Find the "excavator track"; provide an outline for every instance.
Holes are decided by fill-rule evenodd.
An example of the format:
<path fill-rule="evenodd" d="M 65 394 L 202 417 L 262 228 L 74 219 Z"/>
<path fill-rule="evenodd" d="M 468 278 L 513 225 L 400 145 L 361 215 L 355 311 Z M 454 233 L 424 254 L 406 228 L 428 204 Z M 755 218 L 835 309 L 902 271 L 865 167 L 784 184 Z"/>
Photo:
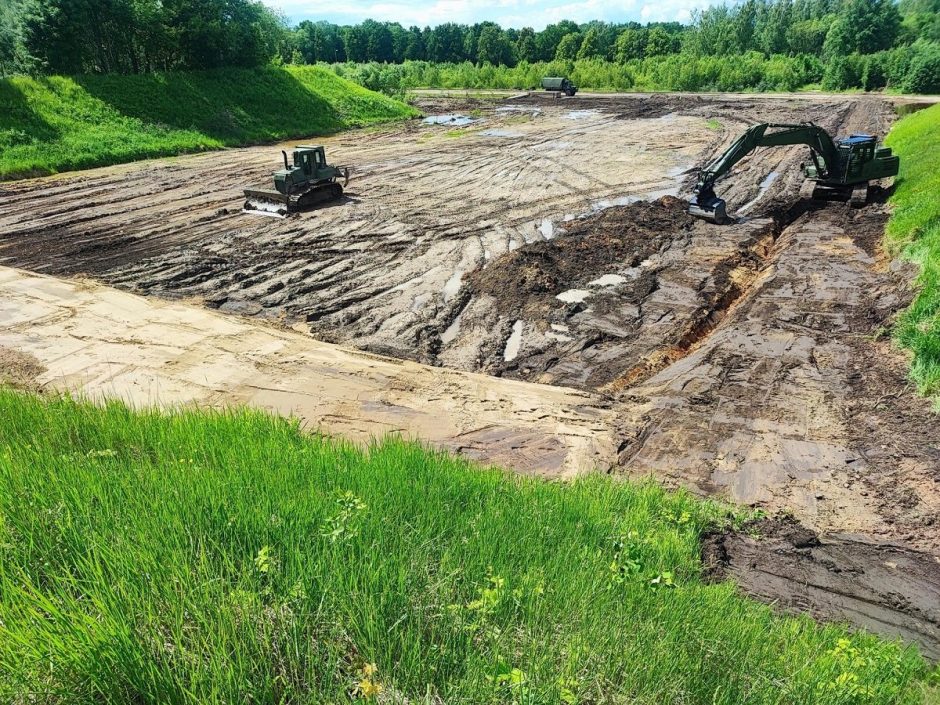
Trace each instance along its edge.
<path fill-rule="evenodd" d="M 855 208 L 861 208 L 867 204 L 869 195 L 869 186 L 868 181 L 864 183 L 855 185 L 851 193 L 849 200 L 850 205 Z"/>

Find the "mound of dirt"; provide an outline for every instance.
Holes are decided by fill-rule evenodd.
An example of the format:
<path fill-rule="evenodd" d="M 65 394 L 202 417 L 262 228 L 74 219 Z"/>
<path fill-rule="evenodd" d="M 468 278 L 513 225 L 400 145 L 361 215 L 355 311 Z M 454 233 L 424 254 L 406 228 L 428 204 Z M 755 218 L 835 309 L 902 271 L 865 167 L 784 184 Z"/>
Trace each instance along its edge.
<path fill-rule="evenodd" d="M 610 208 L 588 217 L 577 219 L 565 224 L 565 233 L 550 241 L 540 241 L 522 246 L 468 275 L 466 284 L 474 296 L 488 294 L 496 300 L 499 314 L 534 314 L 542 309 L 557 306 L 556 296 L 578 284 L 594 279 L 612 265 L 635 267 L 682 233 L 690 231 L 695 220 L 687 214 L 685 202 L 670 196 L 665 196 L 655 201 Z"/>
<path fill-rule="evenodd" d="M 47 370 L 33 355 L 8 347 L 0 346 L 0 384 L 7 384 L 16 388 L 32 390 L 37 389 L 34 379 Z"/>

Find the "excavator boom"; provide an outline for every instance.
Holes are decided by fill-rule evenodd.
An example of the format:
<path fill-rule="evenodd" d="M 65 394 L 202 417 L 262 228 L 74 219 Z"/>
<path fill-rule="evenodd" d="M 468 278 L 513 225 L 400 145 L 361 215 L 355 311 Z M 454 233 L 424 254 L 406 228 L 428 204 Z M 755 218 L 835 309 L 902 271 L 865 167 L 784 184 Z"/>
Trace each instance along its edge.
<path fill-rule="evenodd" d="M 716 196 L 714 189 L 715 182 L 729 171 L 742 159 L 759 147 L 805 144 L 810 147 L 817 171 L 822 179 L 835 169 L 838 162 L 838 150 L 831 136 L 822 128 L 812 123 L 794 124 L 763 123 L 752 126 L 723 153 L 701 171 L 689 209 L 690 214 L 718 223 L 726 222 L 727 218 L 725 202 Z"/>

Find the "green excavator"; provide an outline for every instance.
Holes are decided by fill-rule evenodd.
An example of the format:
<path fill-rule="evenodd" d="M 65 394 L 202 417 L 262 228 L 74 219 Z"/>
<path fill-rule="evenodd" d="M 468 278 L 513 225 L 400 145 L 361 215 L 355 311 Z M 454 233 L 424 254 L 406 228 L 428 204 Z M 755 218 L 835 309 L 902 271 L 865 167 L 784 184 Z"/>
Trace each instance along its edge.
<path fill-rule="evenodd" d="M 349 168 L 330 165 L 326 162 L 324 146 L 298 145 L 292 153 L 293 165 L 289 163 L 286 151 L 282 151 L 284 169 L 273 172 L 274 189 L 245 188 L 244 193 L 245 197 L 244 212 L 283 218 L 294 212 L 319 203 L 340 198 L 349 180 Z M 338 183 L 343 177 L 343 184 Z"/>
<path fill-rule="evenodd" d="M 805 144 L 809 146 L 811 163 L 801 165 L 806 179 L 800 196 L 821 200 L 849 200 L 852 206 L 861 206 L 868 202 L 869 181 L 898 175 L 899 158 L 893 154 L 890 148 L 879 146 L 874 135 L 856 134 L 835 140 L 822 128 L 812 123 L 794 124 L 775 124 L 765 123 L 752 126 L 721 155 L 701 170 L 689 208 L 689 214 L 720 224 L 732 221 L 727 214 L 725 201 L 715 194 L 714 187 L 717 180 L 731 170 L 735 164 L 759 147 Z"/>

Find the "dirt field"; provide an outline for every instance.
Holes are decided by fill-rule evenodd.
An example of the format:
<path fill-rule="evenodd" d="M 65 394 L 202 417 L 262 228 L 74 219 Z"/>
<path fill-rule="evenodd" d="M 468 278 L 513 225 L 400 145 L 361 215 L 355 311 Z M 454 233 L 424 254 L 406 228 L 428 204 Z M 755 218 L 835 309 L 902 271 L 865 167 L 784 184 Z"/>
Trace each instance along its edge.
<path fill-rule="evenodd" d="M 882 191 L 861 211 L 838 203 L 810 205 L 798 199 L 803 148 L 764 150 L 740 165 L 717 189 L 740 218 L 733 226 L 716 226 L 689 218 L 683 202 L 699 165 L 753 122 L 817 122 L 836 134 L 863 130 L 884 135 L 894 116 L 889 105 L 873 97 L 594 96 L 558 101 L 535 95 L 496 102 L 431 96 L 421 105 L 428 115 L 463 114 L 476 120 L 468 125 L 415 123 L 326 139 L 329 158 L 354 167 L 345 200 L 283 221 L 241 214 L 240 187 L 261 184 L 279 163 L 277 148 L 261 147 L 149 162 L 0 186 L 0 263 L 50 275 L 89 277 L 126 291 L 187 300 L 185 319 L 207 306 L 236 316 L 241 333 L 201 339 L 182 378 L 160 356 L 142 366 L 126 356 L 127 345 L 188 347 L 175 339 L 171 319 L 154 339 L 127 335 L 120 310 L 109 309 L 96 328 L 69 306 L 70 292 L 56 293 L 57 322 L 41 327 L 41 306 L 54 303 L 35 292 L 37 279 L 7 270 L 17 292 L 11 310 L 36 312 L 15 324 L 0 318 L 0 351 L 37 384 L 133 396 L 134 379 L 174 378 L 176 385 L 141 386 L 212 403 L 243 401 L 302 415 L 308 422 L 357 437 L 384 430 L 415 432 L 438 444 L 530 472 L 561 476 L 593 467 L 630 476 L 654 475 L 667 483 L 793 515 L 810 530 L 864 547 L 870 541 L 901 544 L 940 564 L 940 425 L 930 407 L 906 384 L 904 360 L 882 333 L 910 299 L 911 269 L 888 260 L 879 246 L 887 214 Z M 330 357 L 329 406 L 316 406 L 325 366 L 304 361 L 304 373 L 267 356 L 259 369 L 256 348 L 232 349 L 234 338 L 290 336 L 292 354 Z M 98 356 L 69 372 L 66 359 L 53 353 L 69 340 L 94 340 L 84 354 L 113 345 L 125 375 L 94 377 Z M 886 593 L 925 589 L 940 602 L 940 574 L 923 572 L 925 588 L 881 580 Z M 313 338 L 420 363 L 392 375 L 402 363 L 319 345 Z M 914 631 L 940 643 L 940 614 L 930 613 Z M 251 317 L 296 329 L 294 333 L 252 325 Z M 873 566 L 886 559 L 878 548 L 861 549 Z M 145 330 L 149 319 L 127 314 L 128 327 Z M 212 364 L 220 349 L 236 355 L 220 368 Z"/>

